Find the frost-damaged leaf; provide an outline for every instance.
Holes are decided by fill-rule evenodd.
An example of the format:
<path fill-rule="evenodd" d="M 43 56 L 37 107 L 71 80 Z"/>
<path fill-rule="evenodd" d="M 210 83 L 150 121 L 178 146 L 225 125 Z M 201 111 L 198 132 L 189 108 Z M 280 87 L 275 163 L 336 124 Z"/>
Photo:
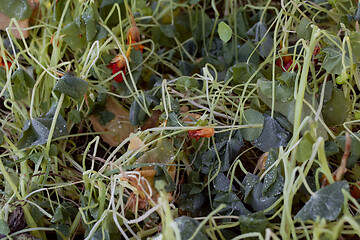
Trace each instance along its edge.
<path fill-rule="evenodd" d="M 186 240 L 190 239 L 195 232 L 198 226 L 199 226 L 199 222 L 194 219 L 191 218 L 186 216 L 182 216 L 175 219 L 174 218 L 174 222 L 177 224 L 180 234 L 181 232 L 181 240 Z M 196 235 L 194 239 L 201 240 L 208 240 L 204 226 Z"/>
<path fill-rule="evenodd" d="M 253 232 L 259 232 L 263 235 L 265 234 L 265 230 L 269 223 L 263 212 L 255 212 L 257 213 L 252 213 L 248 215 L 243 215 L 239 216 L 239 220 L 241 232 L 243 234 Z"/>
<path fill-rule="evenodd" d="M 251 109 L 248 109 L 244 111 L 244 114 L 242 122 L 243 125 L 252 124 L 263 124 L 265 119 L 263 115 L 259 112 L 255 110 Z M 243 128 L 245 129 L 241 129 L 241 133 L 244 139 L 248 141 L 251 141 L 257 139 L 260 135 L 262 131 L 262 129 L 260 128 Z"/>
<path fill-rule="evenodd" d="M 253 40 L 255 44 L 260 43 L 259 51 L 261 56 L 265 58 L 269 55 L 272 49 L 273 45 L 273 40 L 269 33 L 267 33 L 268 29 L 266 25 L 265 24 L 261 22 L 257 22 L 247 33 L 248 36 L 253 37 Z"/>
<path fill-rule="evenodd" d="M 271 116 L 266 116 L 263 129 L 261 134 L 259 138 L 255 140 L 254 139 L 253 145 L 260 149 L 260 150 L 264 152 L 268 152 L 271 148 L 277 149 L 281 146 L 285 147 L 290 139 L 291 138 L 291 134 L 282 127 L 275 119 L 270 117 Z"/>
<path fill-rule="evenodd" d="M 331 46 L 330 46 L 323 48 L 321 54 L 325 54 L 325 56 L 323 61 L 323 65 L 322 65 L 326 71 L 330 74 L 339 74 L 343 71 L 342 56 L 343 54 L 340 49 L 335 48 L 337 47 Z M 349 57 L 345 55 L 344 60 L 345 67 L 349 67 L 350 65 L 350 61 Z"/>
<path fill-rule="evenodd" d="M 320 189 L 313 194 L 310 199 L 305 205 L 297 214 L 294 219 L 299 218 L 304 221 L 309 220 L 316 220 L 317 217 L 324 218 L 327 220 L 332 221 L 336 219 L 339 215 L 342 209 L 344 198 L 343 193 L 340 191 L 343 189 L 349 191 L 349 185 L 347 181 L 339 181 Z"/>
<path fill-rule="evenodd" d="M 216 195 L 214 199 L 213 205 L 214 209 L 221 205 L 219 204 L 225 203 L 226 207 L 222 209 L 219 213 L 226 215 L 240 215 L 249 214 L 250 212 L 248 211 L 240 200 L 238 196 L 233 192 L 226 192 L 228 193 L 221 192 Z"/>
<path fill-rule="evenodd" d="M 53 105 L 49 111 L 45 116 L 41 117 L 37 117 L 31 120 L 27 120 L 23 128 L 20 138 L 18 142 L 18 148 L 23 148 L 31 146 L 46 144 L 54 115 L 56 109 L 56 105 Z M 66 122 L 63 117 L 59 113 L 57 120 L 55 124 L 55 130 L 54 128 L 53 138 L 56 138 L 67 135 L 68 133 L 66 126 Z"/>
<path fill-rule="evenodd" d="M 32 13 L 32 9 L 27 0 L 12 0 L 8 1 L 0 1 L 0 11 L 10 18 L 14 18 L 17 20 L 22 20 L 26 19 L 30 17 Z"/>
<path fill-rule="evenodd" d="M 79 78 L 75 77 L 74 73 L 67 71 L 58 81 L 55 86 L 53 90 L 55 92 L 59 93 L 63 93 L 77 101 L 87 92 L 88 87 L 88 83 L 85 81 Z"/>
<path fill-rule="evenodd" d="M 229 190 L 230 180 L 226 177 L 224 173 L 219 173 L 214 180 L 213 184 L 215 189 L 215 190 L 223 192 L 228 192 Z M 232 187 L 232 190 L 234 190 L 234 187 Z"/>
<path fill-rule="evenodd" d="M 231 39 L 232 33 L 232 29 L 224 22 L 220 22 L 218 26 L 218 33 L 220 37 L 221 40 L 225 42 L 227 42 Z"/>
<path fill-rule="evenodd" d="M 277 81 L 275 81 L 275 98 L 276 100 L 280 100 L 282 102 L 286 102 L 290 100 L 293 96 L 293 90 L 286 86 L 281 84 Z M 268 98 L 272 98 L 272 89 L 273 85 L 272 81 L 264 80 L 263 79 L 259 79 L 258 82 L 258 87 L 260 88 L 259 90 Z"/>

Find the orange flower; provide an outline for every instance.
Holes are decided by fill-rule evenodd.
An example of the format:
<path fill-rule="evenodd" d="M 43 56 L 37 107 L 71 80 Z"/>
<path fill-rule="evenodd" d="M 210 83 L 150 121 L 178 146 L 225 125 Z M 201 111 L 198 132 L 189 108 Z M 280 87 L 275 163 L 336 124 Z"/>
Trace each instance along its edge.
<path fill-rule="evenodd" d="M 113 60 L 107 65 L 107 69 L 108 68 L 112 69 L 113 74 L 115 74 L 119 72 L 123 72 L 125 76 L 126 70 L 126 60 L 125 57 L 127 58 L 128 59 L 130 55 L 131 47 L 131 45 L 130 45 L 127 50 L 126 55 L 124 58 L 124 56 L 119 54 L 120 55 L 115 56 Z M 123 76 L 121 73 L 114 77 L 114 79 L 115 81 L 120 83 L 121 82 L 124 80 Z"/>
<path fill-rule="evenodd" d="M 200 138 L 205 137 L 210 138 L 208 137 L 214 136 L 215 131 L 214 130 L 213 128 L 202 128 L 200 129 L 192 130 L 188 130 L 189 138 L 195 138 L 196 140 L 196 141 Z"/>
<path fill-rule="evenodd" d="M 0 57 L 0 67 L 6 67 L 4 60 Z M 12 63 L 9 61 L 7 61 L 7 64 L 9 68 L 11 67 Z"/>
<path fill-rule="evenodd" d="M 136 44 L 137 43 L 140 42 L 140 31 L 136 24 L 136 22 L 129 8 L 128 9 L 131 19 L 131 26 L 128 32 L 127 37 L 127 44 L 135 44 L 133 49 L 138 50 L 139 50 L 142 52 L 143 52 L 144 46 L 140 44 Z"/>

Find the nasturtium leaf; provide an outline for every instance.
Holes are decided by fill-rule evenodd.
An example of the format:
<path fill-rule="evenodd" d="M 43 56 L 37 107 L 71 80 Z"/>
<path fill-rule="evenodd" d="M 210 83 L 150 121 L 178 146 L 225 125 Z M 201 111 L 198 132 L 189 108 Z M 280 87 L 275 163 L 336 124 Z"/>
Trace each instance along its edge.
<path fill-rule="evenodd" d="M 244 114 L 242 120 L 242 125 L 253 124 L 263 124 L 265 119 L 263 115 L 259 112 L 255 110 L 251 109 L 248 109 L 244 111 Z M 262 131 L 262 128 L 243 128 L 245 129 L 241 129 L 241 133 L 244 139 L 248 141 L 251 141 L 257 139 L 260 135 Z"/>
<path fill-rule="evenodd" d="M 328 157 L 334 154 L 339 153 L 339 148 L 337 144 L 336 145 L 336 141 L 332 140 L 329 140 L 325 142 L 325 147 L 324 145 L 326 156 L 327 157 Z"/>
<path fill-rule="evenodd" d="M 354 155 L 360 156 L 360 142 L 351 134 L 350 133 L 351 142 L 351 146 L 350 150 L 351 154 L 356 154 Z M 343 134 L 342 136 L 337 136 L 336 139 L 336 143 L 340 146 L 343 151 L 345 151 L 345 146 L 346 138 Z M 353 134 L 358 138 L 360 138 L 360 133 L 358 132 L 357 132 Z"/>
<path fill-rule="evenodd" d="M 246 203 L 250 204 L 255 211 L 262 211 L 267 209 L 273 205 L 280 196 L 267 196 L 263 194 L 263 184 L 262 182 L 258 182 L 253 188 L 245 202 Z M 273 209 L 272 211 L 268 211 L 267 214 L 270 214 L 275 211 Z"/>
<path fill-rule="evenodd" d="M 277 81 L 275 81 L 275 98 L 276 100 L 280 100 L 282 102 L 286 102 L 290 100 L 293 96 L 293 90 L 286 86 L 281 84 Z M 260 91 L 268 98 L 272 98 L 273 86 L 273 82 L 271 81 L 260 79 L 258 81 L 259 92 Z"/>
<path fill-rule="evenodd" d="M 146 113 L 141 107 L 138 102 L 134 100 L 130 108 L 130 114 L 129 119 L 130 123 L 134 126 L 138 126 L 143 124 L 146 118 Z M 145 92 L 144 97 L 141 97 L 137 100 L 140 101 L 140 102 L 148 107 L 158 105 L 160 102 L 157 98 Z"/>
<path fill-rule="evenodd" d="M 4 141 L 4 134 L 3 130 L 0 129 L 0 143 L 1 145 Z"/>
<path fill-rule="evenodd" d="M 14 81 L 28 88 L 32 88 L 34 86 L 35 82 L 35 81 L 24 69 L 20 68 L 18 68 L 13 74 L 11 77 L 12 82 L 14 82 Z"/>
<path fill-rule="evenodd" d="M 355 154 L 351 153 L 346 163 L 346 168 L 349 169 L 353 168 L 357 162 L 360 157 L 360 156 Z"/>
<path fill-rule="evenodd" d="M 107 230 L 103 229 L 99 228 L 101 229 L 99 229 L 93 234 L 89 240 L 109 240 L 111 239 L 110 236 L 109 232 Z"/>
<path fill-rule="evenodd" d="M 254 140 L 253 144 L 262 151 L 264 152 L 268 152 L 271 148 L 277 149 L 281 146 L 285 147 L 290 139 L 291 138 L 291 134 L 282 127 L 275 119 L 270 117 L 271 116 L 267 116 L 265 119 L 264 126 L 262 130 L 262 132 L 259 138 L 255 140 Z"/>
<path fill-rule="evenodd" d="M 261 22 L 257 22 L 247 33 L 247 35 L 253 38 L 253 42 L 257 44 L 259 43 L 260 44 L 259 51 L 261 56 L 265 58 L 269 55 L 273 47 L 273 40 L 269 33 L 267 33 L 268 29 L 266 25 L 265 24 Z"/>
<path fill-rule="evenodd" d="M 55 111 L 56 109 L 56 105 L 53 105 L 49 112 L 42 117 L 37 117 L 33 119 L 26 121 L 23 128 L 20 138 L 18 142 L 18 147 L 23 148 L 36 145 L 41 145 L 46 143 L 48 138 L 49 133 L 54 116 Z M 54 128 L 53 138 L 56 138 L 67 135 L 68 133 L 66 126 L 66 122 L 63 117 L 59 113 L 57 120 L 55 124 L 55 130 Z"/>
<path fill-rule="evenodd" d="M 312 30 L 311 26 L 311 21 L 304 17 L 300 20 L 300 22 L 296 29 L 296 32 L 299 38 L 304 38 L 302 39 L 309 40 L 311 38 Z"/>
<path fill-rule="evenodd" d="M 262 194 L 267 197 L 277 196 L 281 194 L 283 189 L 284 179 L 282 175 L 281 176 L 281 171 L 280 166 L 274 166 L 267 173 L 264 177 L 263 184 Z M 272 164 L 276 161 L 278 156 L 277 152 L 273 149 L 270 149 L 265 165 L 266 170 L 271 167 Z"/>
<path fill-rule="evenodd" d="M 295 219 L 298 218 L 302 219 L 303 221 L 310 220 L 316 220 L 317 217 L 324 218 L 327 220 L 332 221 L 336 219 L 339 215 L 342 209 L 344 198 L 342 191 L 342 189 L 349 191 L 349 185 L 347 181 L 340 181 L 329 185 L 322 188 L 314 193 L 309 200 L 301 210 L 296 214 Z"/>
<path fill-rule="evenodd" d="M 343 91 L 336 88 L 333 88 L 331 99 L 324 104 L 322 110 L 322 114 L 325 122 L 328 126 L 332 126 L 344 123 L 346 120 L 349 113 L 351 109 L 351 105 L 349 101 L 345 98 Z"/>
<path fill-rule="evenodd" d="M 183 92 L 188 92 L 192 90 L 193 89 L 197 89 L 199 88 L 199 84 L 197 80 L 194 78 L 186 76 L 182 76 L 177 79 L 175 87 L 178 91 Z"/>
<path fill-rule="evenodd" d="M 84 25 L 83 23 L 82 25 L 81 17 L 79 17 L 74 20 L 65 26 L 63 27 L 61 33 L 64 34 L 63 40 L 72 48 L 74 49 L 79 48 L 83 48 L 87 46 L 85 33 L 86 29 Z"/>
<path fill-rule="evenodd" d="M 197 229 L 198 225 L 199 227 L 199 222 L 196 220 L 192 218 L 185 216 L 180 216 L 182 217 L 175 218 L 174 221 L 177 225 L 180 233 L 181 233 L 181 240 L 186 240 L 190 239 Z M 206 232 L 204 228 L 202 228 L 196 235 L 194 239 L 201 240 L 207 240 L 208 238 L 206 234 Z"/>
<path fill-rule="evenodd" d="M 7 222 L 3 219 L 0 219 L 0 234 L 6 235 L 10 233 L 10 229 Z"/>
<path fill-rule="evenodd" d="M 225 42 L 227 42 L 231 39 L 232 35 L 232 29 L 224 22 L 220 22 L 218 25 L 218 33 L 220 37 L 221 40 Z"/>
<path fill-rule="evenodd" d="M 65 223 L 68 219 L 70 215 L 70 213 L 61 205 L 59 205 L 56 209 L 54 214 L 50 222 L 55 223 Z"/>
<path fill-rule="evenodd" d="M 295 84 L 296 76 L 297 74 L 295 72 L 291 71 L 289 72 L 284 72 L 277 78 L 281 84 L 285 84 L 288 88 L 293 88 Z"/>
<path fill-rule="evenodd" d="M 350 43 L 352 50 L 352 54 L 357 60 L 358 62 L 360 59 L 360 33 L 358 32 L 352 31 L 354 32 L 351 32 L 349 37 L 350 41 Z M 358 9 L 359 14 L 360 13 L 360 9 Z"/>
<path fill-rule="evenodd" d="M 17 20 L 24 20 L 30 17 L 32 13 L 32 9 L 27 0 L 14 0 L 6 1 L 2 0 L 4 1 L 0 1 L 0 11 L 10 18 L 14 18 Z"/>
<path fill-rule="evenodd" d="M 213 201 L 213 207 L 216 208 L 222 204 L 222 203 L 226 204 L 226 207 L 222 209 L 219 213 L 227 215 L 240 215 L 249 214 L 250 212 L 248 211 L 240 200 L 238 196 L 233 192 L 229 192 L 225 193 L 226 192 L 219 192 L 215 197 Z"/>
<path fill-rule="evenodd" d="M 54 87 L 53 91 L 56 93 L 63 93 L 77 101 L 82 97 L 84 96 L 88 89 L 88 83 L 85 81 L 75 76 L 73 72 L 67 71 L 58 81 Z"/>
<path fill-rule="evenodd" d="M 179 204 L 179 208 L 184 211 L 195 213 L 199 213 L 201 210 L 204 203 L 206 199 L 204 195 L 201 191 L 202 187 L 198 185 L 195 185 L 195 191 L 194 189 L 194 185 L 192 184 L 182 184 L 181 187 L 181 193 L 177 202 Z"/>
<path fill-rule="evenodd" d="M 97 34 L 98 29 L 97 28 L 97 24 L 92 6 L 91 4 L 82 15 L 82 20 L 84 21 L 86 29 L 86 38 L 87 42 L 89 42 L 93 40 Z"/>
<path fill-rule="evenodd" d="M 247 18 L 247 14 L 245 8 L 241 7 L 239 8 L 238 9 L 236 15 L 237 29 L 237 33 L 240 37 L 245 38 L 247 37 L 246 34 L 249 29 L 249 24 Z"/>
<path fill-rule="evenodd" d="M 169 24 L 165 25 L 160 25 L 160 29 L 163 34 L 167 37 L 170 38 L 174 38 L 176 33 L 176 27 L 172 24 Z"/>
<path fill-rule="evenodd" d="M 213 183 L 215 190 L 222 192 L 228 192 L 229 190 L 230 184 L 230 180 L 226 177 L 224 173 L 219 173 L 214 180 Z"/>
<path fill-rule="evenodd" d="M 321 53 L 322 55 L 324 54 L 325 55 L 322 66 L 329 74 L 339 74 L 343 71 L 342 56 L 343 54 L 341 50 L 333 46 L 329 46 L 322 49 Z M 349 58 L 346 54 L 344 57 L 344 61 L 345 67 L 349 67 L 350 65 L 350 60 Z"/>
<path fill-rule="evenodd" d="M 171 192 L 175 190 L 176 186 L 174 181 L 167 171 L 164 167 L 156 166 L 155 167 L 156 174 L 154 177 L 155 184 L 155 188 L 159 191 L 162 190 L 157 188 L 157 183 L 161 181 L 164 185 L 164 190 L 165 188 L 166 192 Z"/>
<path fill-rule="evenodd" d="M 249 64 L 245 62 L 239 62 L 229 68 L 225 76 L 225 82 L 229 80 L 232 76 L 233 77 L 231 81 L 232 85 L 243 84 L 241 83 L 246 83 L 250 78 L 256 71 L 256 67 L 254 64 L 250 63 Z M 255 82 L 260 78 L 264 76 L 259 72 L 258 72 L 251 81 Z"/>
<path fill-rule="evenodd" d="M 69 120 L 76 124 L 80 123 L 82 120 L 81 112 L 75 109 L 73 109 L 69 111 L 68 116 Z"/>
<path fill-rule="evenodd" d="M 242 184 L 244 185 L 244 201 L 246 202 L 248 197 L 249 197 L 251 192 L 254 187 L 259 181 L 260 177 L 256 175 L 249 173 L 248 173 L 243 180 Z"/>
<path fill-rule="evenodd" d="M 241 233 L 243 234 L 253 232 L 260 232 L 263 236 L 266 228 L 269 224 L 269 222 L 265 216 L 266 215 L 262 212 L 255 212 L 257 213 L 253 213 L 246 215 L 241 215 L 238 220 L 240 224 Z"/>
<path fill-rule="evenodd" d="M 205 12 L 198 9 L 196 9 L 195 13 L 191 16 L 192 22 L 191 24 L 192 28 L 192 34 L 193 38 L 197 41 L 201 41 L 210 35 L 212 31 L 213 25 L 213 23 L 210 18 Z"/>
<path fill-rule="evenodd" d="M 252 43 L 252 42 L 248 41 L 241 45 L 241 46 L 238 50 L 238 61 L 241 62 L 248 62 L 255 65 L 256 66 L 258 66 L 260 62 L 260 56 L 258 52 L 255 49 L 256 46 Z"/>
<path fill-rule="evenodd" d="M 179 63 L 179 69 L 184 76 L 189 76 L 193 74 L 195 69 L 196 69 L 196 65 L 190 62 L 182 60 L 180 60 Z"/>
<path fill-rule="evenodd" d="M 310 131 L 306 131 L 303 135 L 298 146 L 298 149 L 296 153 L 296 160 L 301 163 L 307 160 L 309 160 L 312 154 L 312 147 L 315 142 L 315 140 L 312 135 Z"/>

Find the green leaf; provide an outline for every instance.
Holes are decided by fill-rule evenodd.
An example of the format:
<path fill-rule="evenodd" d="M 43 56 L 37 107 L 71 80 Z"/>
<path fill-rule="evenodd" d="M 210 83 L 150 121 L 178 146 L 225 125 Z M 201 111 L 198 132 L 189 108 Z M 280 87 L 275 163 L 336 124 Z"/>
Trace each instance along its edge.
<path fill-rule="evenodd" d="M 282 102 L 286 102 L 290 100 L 293 96 L 293 90 L 286 86 L 281 84 L 277 81 L 275 81 L 275 98 L 276 100 L 280 100 Z M 272 98 L 272 91 L 273 85 L 272 81 L 265 80 L 259 79 L 258 82 L 259 91 L 260 91 L 268 98 Z"/>
<path fill-rule="evenodd" d="M 335 88 L 333 88 L 332 92 L 331 99 L 324 104 L 322 110 L 322 114 L 325 122 L 329 127 L 336 125 L 341 124 L 345 122 L 351 109 L 351 105 L 349 101 L 346 99 L 342 90 Z"/>
<path fill-rule="evenodd" d="M 350 44 L 352 49 L 352 53 L 353 55 L 357 60 L 358 62 L 360 59 L 360 33 L 358 32 L 351 32 L 349 37 L 350 41 Z M 360 8 L 358 9 L 359 13 L 360 13 Z"/>
<path fill-rule="evenodd" d="M 226 207 L 222 209 L 219 213 L 226 215 L 240 215 L 249 214 L 250 212 L 248 211 L 240 200 L 238 196 L 233 192 L 229 192 L 225 193 L 226 192 L 220 192 L 215 196 L 213 204 L 213 207 L 216 208 L 222 204 L 222 203 L 226 203 Z"/>
<path fill-rule="evenodd" d="M 270 117 L 271 116 L 267 116 L 265 119 L 264 126 L 262 130 L 262 132 L 259 138 L 255 140 L 253 144 L 262 151 L 264 152 L 268 152 L 271 148 L 277 149 L 281 146 L 285 147 L 290 139 L 291 138 L 291 134 L 282 127 L 275 119 Z M 268 140 L 271 139 L 271 141 Z"/>
<path fill-rule="evenodd" d="M 257 213 L 252 213 L 248 215 L 243 215 L 239 216 L 239 220 L 241 232 L 243 234 L 253 232 L 259 232 L 263 235 L 265 234 L 265 230 L 269 223 L 263 212 L 255 212 Z"/>
<path fill-rule="evenodd" d="M 67 71 L 58 81 L 55 86 L 53 90 L 54 92 L 59 93 L 63 93 L 77 101 L 84 96 L 88 89 L 88 83 L 85 81 L 79 78 L 75 77 L 74 73 Z"/>
<path fill-rule="evenodd" d="M 29 4 L 27 0 L 14 0 L 6 1 L 2 0 L 4 1 L 0 1 L 0 11 L 10 18 L 14 18 L 17 20 L 23 20 L 27 19 L 31 16 L 32 12 L 32 9 Z"/>
<path fill-rule="evenodd" d="M 330 46 L 323 48 L 321 54 L 325 54 L 325 56 L 323 61 L 323 65 L 322 65 L 326 71 L 330 74 L 341 74 L 344 68 L 343 69 L 342 58 L 342 54 L 343 54 L 340 49 L 336 49 L 338 48 L 331 46 Z M 350 61 L 349 57 L 345 55 L 344 59 L 344 63 L 346 68 L 350 66 Z"/>
<path fill-rule="evenodd" d="M 273 47 L 273 40 L 269 33 L 267 33 L 268 29 L 266 25 L 265 24 L 261 22 L 257 22 L 247 33 L 248 36 L 253 37 L 253 42 L 257 44 L 260 44 L 259 51 L 261 56 L 265 58 L 269 55 Z"/>
<path fill-rule="evenodd" d="M 300 24 L 297 26 L 296 31 L 297 34 L 299 38 L 304 38 L 302 39 L 309 40 L 311 37 L 312 31 L 311 24 L 311 20 L 310 22 L 307 18 L 303 17 L 300 21 Z"/>
<path fill-rule="evenodd" d="M 351 142 L 351 146 L 350 150 L 351 154 L 353 154 L 357 156 L 360 156 L 360 142 L 351 134 L 350 133 Z M 343 134 L 343 136 L 337 136 L 336 139 L 336 143 L 340 146 L 343 151 L 345 151 L 345 146 L 346 138 Z M 360 133 L 358 132 L 357 132 L 353 134 L 358 138 L 360 138 Z"/>
<path fill-rule="evenodd" d="M 251 76 L 255 73 L 256 69 L 257 69 L 255 65 L 251 63 L 250 63 L 241 62 L 236 64 L 229 68 L 225 76 L 225 82 L 229 80 L 232 76 L 233 77 L 232 82 L 231 80 L 232 85 L 242 84 L 247 82 Z M 259 71 L 252 80 L 252 82 L 256 82 L 259 78 L 263 77 L 263 76 Z"/>
<path fill-rule="evenodd" d="M 84 21 L 86 29 L 86 38 L 87 42 L 89 42 L 93 40 L 97 34 L 98 30 L 97 29 L 97 24 L 92 6 L 91 4 L 82 15 L 82 20 Z"/>
<path fill-rule="evenodd" d="M 170 38 L 174 38 L 176 33 L 176 28 L 173 24 L 170 24 L 166 25 L 160 25 L 160 29 L 163 34 L 167 37 Z"/>
<path fill-rule="evenodd" d="M 213 27 L 213 23 L 210 18 L 205 12 L 206 11 L 202 11 L 197 8 L 196 10 L 191 17 L 192 21 L 191 23 L 192 31 L 192 37 L 197 41 L 201 41 L 210 35 L 212 31 Z"/>
<path fill-rule="evenodd" d="M 6 235 L 10 233 L 10 229 L 7 222 L 5 220 L 1 219 L 0 220 L 0 234 Z"/>
<path fill-rule="evenodd" d="M 130 109 L 130 114 L 129 119 L 130 123 L 134 126 L 139 126 L 143 124 L 145 120 L 147 115 L 146 114 L 140 106 L 138 102 L 136 101 L 134 101 L 131 106 Z M 146 93 L 144 95 L 144 99 L 143 97 L 139 98 L 140 103 L 141 102 L 149 108 L 151 106 L 157 105 L 160 103 L 158 99 L 155 97 Z"/>
<path fill-rule="evenodd" d="M 164 167 L 156 166 L 155 167 L 156 174 L 154 177 L 155 184 L 155 188 L 159 191 L 163 190 L 161 189 L 163 188 L 157 188 L 159 182 L 161 181 L 165 191 L 167 192 L 171 192 L 175 190 L 176 189 L 176 185 L 174 181 L 167 171 Z"/>
<path fill-rule="evenodd" d="M 63 28 L 61 32 L 65 35 L 63 38 L 66 43 L 72 48 L 74 49 L 79 48 L 83 48 L 87 46 L 86 42 L 85 31 L 86 28 L 82 22 L 80 17 L 78 17 Z"/>
<path fill-rule="evenodd" d="M 56 105 L 53 105 L 49 112 L 44 115 L 46 116 L 41 117 L 37 117 L 33 119 L 26 121 L 23 128 L 20 138 L 18 142 L 18 148 L 23 148 L 31 146 L 46 144 L 54 115 L 56 109 Z M 62 116 L 58 115 L 53 135 L 53 138 L 56 138 L 67 135 L 68 133 L 66 126 L 66 122 Z"/>
<path fill-rule="evenodd" d="M 218 33 L 220 37 L 221 40 L 225 42 L 227 42 L 231 39 L 232 35 L 232 29 L 224 22 L 220 22 L 218 25 Z"/>
<path fill-rule="evenodd" d="M 4 134 L 3 130 L 0 130 L 0 143 L 1 145 L 4 141 Z"/>
<path fill-rule="evenodd" d="M 20 68 L 18 68 L 13 74 L 11 78 L 11 81 L 13 85 L 13 90 L 14 96 L 16 100 L 20 100 L 26 98 L 29 94 L 29 90 L 34 86 L 35 82 L 35 81 L 24 69 Z"/>
<path fill-rule="evenodd" d="M 243 125 L 252 124 L 263 124 L 265 119 L 263 115 L 259 112 L 255 110 L 251 109 L 248 109 L 244 111 L 244 113 L 242 123 Z M 241 129 L 241 133 L 244 139 L 248 141 L 251 141 L 257 139 L 260 135 L 262 131 L 262 128 L 243 128 L 245 129 Z"/>
<path fill-rule="evenodd" d="M 290 71 L 292 72 L 284 72 L 276 79 L 278 79 L 280 83 L 285 85 L 289 88 L 293 88 L 295 86 L 296 74 L 297 73 Z"/>
<path fill-rule="evenodd" d="M 311 159 L 310 158 L 312 154 L 312 147 L 315 142 L 315 141 L 310 131 L 306 131 L 302 138 L 301 139 L 299 144 L 298 149 L 296 153 L 296 160 L 301 163 L 309 159 Z"/>
<path fill-rule="evenodd" d="M 175 87 L 178 91 L 183 92 L 188 92 L 193 89 L 197 89 L 199 88 L 199 84 L 197 80 L 194 78 L 186 76 L 183 76 L 177 79 Z"/>
<path fill-rule="evenodd" d="M 303 221 L 310 220 L 316 220 L 317 217 L 324 218 L 327 220 L 332 221 L 336 219 L 339 215 L 342 209 L 343 204 L 344 200 L 344 197 L 341 191 L 343 189 L 349 192 L 349 186 L 347 181 L 339 181 L 320 189 L 313 194 L 310 199 L 300 211 L 296 214 L 295 219 L 298 218 L 302 219 Z"/>
<path fill-rule="evenodd" d="M 59 205 L 56 209 L 54 214 L 50 222 L 55 223 L 65 223 L 68 219 L 70 217 L 70 213 L 61 205 Z"/>
<path fill-rule="evenodd" d="M 80 123 L 82 121 L 82 117 L 80 111 L 76 110 L 77 109 L 73 109 L 69 111 L 68 116 L 69 120 L 76 124 Z"/>
<path fill-rule="evenodd" d="M 177 224 L 180 234 L 181 232 L 181 240 L 186 240 L 190 239 L 197 229 L 199 225 L 199 222 L 194 219 L 191 218 L 186 216 L 182 216 L 175 219 L 174 218 L 174 222 Z M 208 240 L 204 226 L 201 229 L 196 235 L 194 239 L 199 240 Z"/>
<path fill-rule="evenodd" d="M 109 240 L 111 239 L 110 236 L 109 232 L 106 230 L 101 228 L 99 229 L 98 229 L 90 239 L 91 240 Z"/>
<path fill-rule="evenodd" d="M 280 166 L 273 166 L 267 173 L 264 177 L 264 182 L 262 191 L 262 195 L 267 197 L 271 197 L 280 195 L 282 193 L 284 182 L 284 178 L 281 174 L 281 170 Z M 275 149 L 270 149 L 265 165 L 266 170 L 272 166 L 272 164 L 274 164 L 278 157 L 277 151 L 273 150 Z"/>

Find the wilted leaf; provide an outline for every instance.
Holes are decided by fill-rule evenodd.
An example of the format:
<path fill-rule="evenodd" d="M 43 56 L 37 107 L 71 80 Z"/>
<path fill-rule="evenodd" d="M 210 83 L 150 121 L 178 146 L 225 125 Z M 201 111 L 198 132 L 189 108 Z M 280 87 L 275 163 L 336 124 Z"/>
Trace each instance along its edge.
<path fill-rule="evenodd" d="M 75 77 L 74 73 L 67 71 L 58 81 L 54 87 L 53 91 L 59 93 L 63 93 L 68 96 L 76 100 L 77 102 L 87 91 L 88 87 L 88 83 L 85 81 L 79 78 Z"/>
<path fill-rule="evenodd" d="M 339 181 L 320 189 L 313 194 L 310 199 L 300 211 L 296 214 L 295 219 L 298 218 L 302 219 L 303 221 L 310 220 L 316 220 L 317 217 L 324 218 L 327 220 L 332 221 L 336 219 L 339 215 L 341 211 L 344 201 L 344 197 L 341 191 L 343 189 L 349 191 L 349 186 L 347 181 Z"/>
<path fill-rule="evenodd" d="M 242 122 L 243 125 L 252 124 L 263 124 L 265 119 L 263 115 L 259 112 L 255 110 L 252 109 L 248 109 L 244 111 L 244 114 Z M 257 139 L 260 135 L 262 131 L 262 128 L 243 128 L 245 129 L 241 129 L 241 133 L 244 139 L 248 141 L 251 141 Z"/>
<path fill-rule="evenodd" d="M 232 33 L 232 29 L 224 22 L 220 22 L 218 26 L 218 33 L 220 37 L 221 40 L 225 42 L 227 42 L 231 39 Z"/>
<path fill-rule="evenodd" d="M 190 239 L 195 232 L 198 226 L 199 226 L 199 222 L 194 219 L 191 218 L 186 216 L 182 216 L 175 219 L 174 218 L 174 222 L 177 224 L 180 234 L 181 232 L 181 240 L 186 240 Z M 208 239 L 204 228 L 202 228 L 196 235 L 194 239 L 201 240 L 206 240 Z"/>
<path fill-rule="evenodd" d="M 117 101 L 110 97 L 107 98 L 105 109 L 108 113 L 112 114 L 113 118 L 109 121 L 103 124 L 101 122 L 101 115 L 97 115 L 95 114 L 90 116 L 90 119 L 95 131 L 98 132 L 108 132 L 100 134 L 101 138 L 111 146 L 116 146 L 120 144 L 124 140 L 132 133 L 135 132 L 135 128 L 132 126 L 128 120 L 129 116 L 129 112 L 122 107 Z M 101 113 L 105 111 L 101 111 Z"/>
<path fill-rule="evenodd" d="M 156 175 L 154 177 L 155 184 L 155 189 L 158 189 L 156 190 L 161 191 L 163 187 L 166 192 L 171 192 L 175 190 L 176 188 L 176 186 L 172 176 L 171 176 L 165 168 L 166 167 L 155 166 Z M 163 183 L 158 183 L 161 182 Z M 157 187 L 160 186 L 162 187 Z"/>

